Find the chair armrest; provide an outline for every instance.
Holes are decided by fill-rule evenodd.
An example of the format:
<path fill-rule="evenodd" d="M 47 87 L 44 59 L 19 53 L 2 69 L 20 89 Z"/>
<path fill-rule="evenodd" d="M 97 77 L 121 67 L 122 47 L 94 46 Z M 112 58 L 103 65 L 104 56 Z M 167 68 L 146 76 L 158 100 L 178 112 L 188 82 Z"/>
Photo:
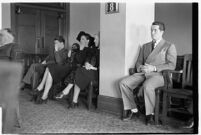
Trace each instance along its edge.
<path fill-rule="evenodd" d="M 174 70 L 163 70 L 162 73 L 164 80 L 164 85 L 165 89 L 173 88 L 172 87 L 173 83 L 172 82 L 171 72 Z"/>
<path fill-rule="evenodd" d="M 172 74 L 182 74 L 183 72 L 183 70 L 164 70 L 163 69 L 162 74 L 164 78 L 164 84 L 165 88 L 169 89 L 170 87 L 171 89 L 173 84 L 172 79 Z"/>
<path fill-rule="evenodd" d="M 183 72 L 183 70 L 171 70 L 168 72 L 175 74 L 182 74 Z"/>
<path fill-rule="evenodd" d="M 136 68 L 129 68 L 129 75 L 131 75 L 135 73 L 136 73 Z"/>

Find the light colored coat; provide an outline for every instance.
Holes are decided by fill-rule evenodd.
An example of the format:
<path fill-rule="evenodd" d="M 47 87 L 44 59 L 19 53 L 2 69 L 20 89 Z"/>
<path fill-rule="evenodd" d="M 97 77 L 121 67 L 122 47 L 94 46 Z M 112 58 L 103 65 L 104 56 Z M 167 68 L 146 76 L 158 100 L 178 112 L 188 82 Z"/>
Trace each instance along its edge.
<path fill-rule="evenodd" d="M 161 72 L 163 70 L 168 70 L 166 69 L 174 70 L 176 66 L 177 53 L 176 50 L 175 45 L 168 42 L 163 39 L 162 39 L 154 49 L 152 52 L 152 42 L 150 42 L 146 44 L 143 45 L 140 51 L 140 53 L 138 59 L 136 63 L 136 68 L 138 69 L 140 65 L 144 65 L 146 63 L 151 65 L 156 66 L 156 68 L 157 72 Z"/>
<path fill-rule="evenodd" d="M 120 85 L 120 89 L 122 96 L 124 106 L 124 110 L 133 109 L 137 107 L 135 103 L 132 90 L 133 90 L 142 83 L 142 89 L 144 92 L 146 115 L 148 115 L 154 113 L 155 103 L 155 89 L 164 85 L 164 79 L 161 73 L 161 71 L 169 69 L 171 70 L 175 69 L 176 65 L 177 54 L 176 50 L 175 45 L 168 42 L 163 39 L 162 39 L 154 49 L 152 52 L 152 42 L 143 45 L 140 51 L 136 64 L 136 68 L 138 72 L 121 80 L 119 84 Z M 141 64 L 142 65 L 146 65 L 144 63 L 152 65 L 156 67 L 156 72 L 144 73 L 140 72 L 139 68 Z"/>

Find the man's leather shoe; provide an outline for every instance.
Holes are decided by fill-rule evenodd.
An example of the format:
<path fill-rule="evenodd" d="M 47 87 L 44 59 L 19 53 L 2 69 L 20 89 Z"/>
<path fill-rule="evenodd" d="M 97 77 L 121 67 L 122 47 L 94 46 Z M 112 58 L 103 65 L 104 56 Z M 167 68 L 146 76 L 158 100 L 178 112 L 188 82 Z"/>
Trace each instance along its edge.
<path fill-rule="evenodd" d="M 128 116 L 128 113 L 131 111 L 129 110 L 123 110 L 121 119 L 122 119 Z"/>
<path fill-rule="evenodd" d="M 181 127 L 184 128 L 189 129 L 193 128 L 194 124 L 194 123 L 193 119 L 190 119 L 185 126 Z"/>
<path fill-rule="evenodd" d="M 140 117 L 139 116 L 139 112 L 134 113 L 134 112 L 131 111 L 127 116 L 123 118 L 123 121 L 127 121 L 132 119 Z"/>
<path fill-rule="evenodd" d="M 154 115 L 146 115 L 146 125 L 154 125 L 155 121 L 154 123 Z"/>

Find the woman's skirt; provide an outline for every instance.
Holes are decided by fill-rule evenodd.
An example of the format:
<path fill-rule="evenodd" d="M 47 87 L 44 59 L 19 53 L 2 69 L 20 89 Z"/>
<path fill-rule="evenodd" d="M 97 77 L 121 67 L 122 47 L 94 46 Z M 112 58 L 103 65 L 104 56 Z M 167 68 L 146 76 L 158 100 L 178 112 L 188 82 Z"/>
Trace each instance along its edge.
<path fill-rule="evenodd" d="M 64 65 L 58 64 L 51 64 L 47 66 L 53 79 L 53 83 L 55 84 L 61 81 L 67 76 L 69 75 L 72 70 L 72 66 L 68 64 L 62 64 Z"/>
<path fill-rule="evenodd" d="M 88 86 L 91 81 L 98 80 L 98 71 L 96 70 L 87 70 L 83 67 L 81 67 L 77 69 L 75 73 L 75 84 L 82 90 L 83 90 Z"/>

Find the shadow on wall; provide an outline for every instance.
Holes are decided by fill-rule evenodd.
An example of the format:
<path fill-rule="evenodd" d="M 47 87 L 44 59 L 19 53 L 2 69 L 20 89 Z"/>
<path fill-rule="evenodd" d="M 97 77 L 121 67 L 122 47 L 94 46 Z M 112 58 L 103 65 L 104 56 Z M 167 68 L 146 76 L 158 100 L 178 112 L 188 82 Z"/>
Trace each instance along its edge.
<path fill-rule="evenodd" d="M 150 35 L 150 34 L 146 26 L 144 25 L 138 25 L 134 24 L 131 26 L 130 37 L 131 41 L 134 41 L 138 44 L 143 44 L 149 39 L 147 37 L 151 36 Z M 132 39 L 135 38 L 135 40 Z"/>
<path fill-rule="evenodd" d="M 128 46 L 126 50 L 126 60 L 127 68 L 128 68 L 134 67 L 137 60 L 139 54 L 140 46 L 141 46 L 146 43 L 150 41 L 150 33 L 149 26 L 142 25 L 132 24 L 129 31 L 130 31 L 129 34 L 130 36 L 128 38 Z M 129 69 L 125 69 L 127 70 Z"/>

